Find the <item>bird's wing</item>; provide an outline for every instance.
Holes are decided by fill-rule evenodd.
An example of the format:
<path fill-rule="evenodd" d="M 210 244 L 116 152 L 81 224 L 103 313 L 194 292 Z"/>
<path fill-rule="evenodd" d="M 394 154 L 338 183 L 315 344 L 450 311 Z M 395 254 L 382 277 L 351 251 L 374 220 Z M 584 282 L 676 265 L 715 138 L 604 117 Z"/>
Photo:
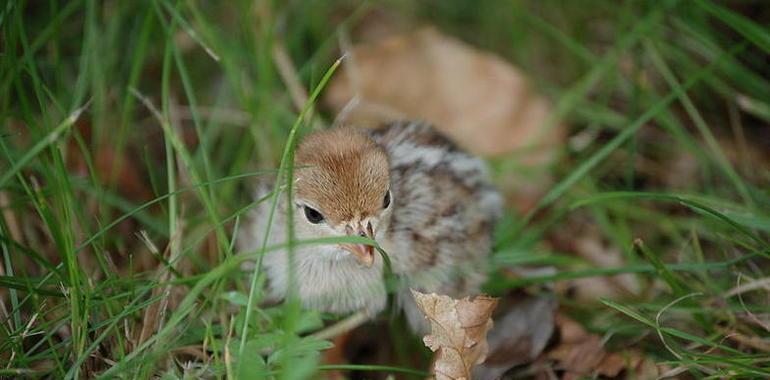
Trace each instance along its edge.
<path fill-rule="evenodd" d="M 491 236 L 502 207 L 502 199 L 488 181 L 485 164 L 482 160 L 460 149 L 445 137 L 424 123 L 394 123 L 371 132 L 373 138 L 386 149 L 389 157 L 394 208 L 388 236 L 388 246 L 395 271 L 405 277 L 410 286 L 451 295 L 460 295 L 475 291 L 485 279 L 487 257 L 491 248 Z"/>
<path fill-rule="evenodd" d="M 238 252 L 243 253 L 257 252 L 262 249 L 267 231 L 270 211 L 273 201 L 274 180 L 261 180 L 255 183 L 252 199 L 253 203 L 251 208 L 243 219 L 238 232 L 237 241 Z M 286 238 L 285 232 L 286 228 L 285 198 L 282 194 L 278 199 L 267 241 L 267 245 L 279 244 L 285 242 Z"/>

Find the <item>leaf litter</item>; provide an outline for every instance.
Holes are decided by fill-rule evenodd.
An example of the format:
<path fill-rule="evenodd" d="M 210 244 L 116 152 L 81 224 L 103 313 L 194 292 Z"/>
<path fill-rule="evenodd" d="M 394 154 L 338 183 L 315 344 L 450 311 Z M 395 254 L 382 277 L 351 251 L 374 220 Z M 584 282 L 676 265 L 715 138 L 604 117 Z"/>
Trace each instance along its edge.
<path fill-rule="evenodd" d="M 491 316 L 498 303 L 498 299 L 482 295 L 472 298 L 454 299 L 447 296 L 434 294 L 424 294 L 412 289 L 412 294 L 417 305 L 431 325 L 431 333 L 423 338 L 425 344 L 431 351 L 436 352 L 431 370 L 437 380 L 466 380 L 471 379 L 471 372 L 476 365 L 483 363 L 489 350 L 489 346 L 486 339 L 487 333 L 493 326 Z"/>

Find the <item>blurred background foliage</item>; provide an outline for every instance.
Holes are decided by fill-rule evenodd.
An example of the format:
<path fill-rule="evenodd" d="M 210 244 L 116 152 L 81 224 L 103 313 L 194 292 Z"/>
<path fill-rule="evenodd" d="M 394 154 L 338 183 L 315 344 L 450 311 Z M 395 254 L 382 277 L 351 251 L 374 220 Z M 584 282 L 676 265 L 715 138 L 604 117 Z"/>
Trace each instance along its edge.
<path fill-rule="evenodd" d="M 240 216 L 253 205 L 248 185 L 258 176 L 275 174 L 290 129 L 300 113 L 275 52 L 282 48 L 295 65 L 289 69 L 307 93 L 316 88 L 331 65 L 353 45 L 434 26 L 442 33 L 497 56 L 517 68 L 552 105 L 546 122 L 564 134 L 544 170 L 550 179 L 535 195 L 522 201 L 516 191 L 529 175 L 516 172 L 522 152 L 489 157 L 494 176 L 510 206 L 498 230 L 489 293 L 509 299 L 545 295 L 558 299 L 554 336 L 540 356 L 511 370 L 508 376 L 702 377 L 759 378 L 768 377 L 770 306 L 767 258 L 770 254 L 770 6 L 764 1 L 401 1 L 379 2 L 334 1 L 10 0 L 0 5 L 0 207 L 0 249 L 0 377 L 203 377 L 280 378 L 424 376 L 431 357 L 399 319 L 387 313 L 335 348 L 332 361 L 327 340 L 309 336 L 335 317 L 300 311 L 296 304 L 257 307 L 246 322 L 245 279 L 232 246 Z M 617 372 L 598 362 L 588 371 L 558 353 L 573 350 L 622 359 Z M 338 115 L 321 101 L 312 117 L 301 124 L 303 134 L 314 123 L 331 125 Z M 583 346 L 569 342 L 565 318 L 580 323 Z M 240 337 L 245 323 L 253 327 L 245 340 Z"/>

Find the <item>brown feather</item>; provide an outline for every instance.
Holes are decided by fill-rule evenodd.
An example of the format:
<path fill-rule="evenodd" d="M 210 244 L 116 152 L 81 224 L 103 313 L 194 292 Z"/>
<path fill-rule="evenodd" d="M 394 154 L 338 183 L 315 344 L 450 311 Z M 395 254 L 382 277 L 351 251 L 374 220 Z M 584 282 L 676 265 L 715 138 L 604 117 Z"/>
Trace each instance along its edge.
<path fill-rule="evenodd" d="M 296 153 L 295 190 L 298 199 L 308 202 L 310 206 L 318 209 L 325 217 L 328 223 L 335 225 L 353 220 L 358 220 L 375 215 L 381 211 L 383 199 L 389 187 L 389 168 L 387 156 L 383 149 L 374 143 L 370 137 L 360 130 L 349 128 L 335 128 L 308 135 L 301 143 Z"/>

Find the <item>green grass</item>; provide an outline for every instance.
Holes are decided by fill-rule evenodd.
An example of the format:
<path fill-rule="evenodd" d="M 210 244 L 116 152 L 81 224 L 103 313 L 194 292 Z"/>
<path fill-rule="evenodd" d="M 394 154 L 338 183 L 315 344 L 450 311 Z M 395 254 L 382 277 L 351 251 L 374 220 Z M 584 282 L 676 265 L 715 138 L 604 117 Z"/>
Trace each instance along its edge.
<path fill-rule="evenodd" d="M 0 6 L 0 305 L 0 377 L 101 378 L 127 377 L 314 378 L 328 370 L 364 371 L 372 376 L 388 373 L 422 379 L 430 362 L 400 355 L 391 363 L 324 365 L 319 356 L 331 343 L 311 336 L 332 317 L 302 311 L 294 298 L 273 308 L 260 305 L 264 276 L 259 270 L 244 274 L 239 267 L 279 247 L 235 255 L 234 242 L 242 216 L 259 202 L 274 202 L 274 196 L 250 200 L 249 184 L 263 176 L 291 177 L 295 141 L 320 120 L 328 125 L 335 116 L 315 103 L 338 64 L 340 33 L 352 33 L 383 5 L 348 1 L 281 2 L 240 0 L 228 2 L 177 1 L 11 0 Z M 763 378 L 770 372 L 770 356 L 759 347 L 767 344 L 768 289 L 741 287 L 767 278 L 770 253 L 770 34 L 770 13 L 761 1 L 692 1 L 560 2 L 552 1 L 466 2 L 461 1 L 393 2 L 386 6 L 395 16 L 415 25 L 434 23 L 444 32 L 499 55 L 521 68 L 555 106 L 544 128 L 564 126 L 587 144 L 565 144 L 552 168 L 555 180 L 529 213 L 510 210 L 497 230 L 493 275 L 486 289 L 497 296 L 516 288 L 537 292 L 541 284 L 573 284 L 572 280 L 630 273 L 640 292 L 617 298 L 573 299 L 570 292 L 559 291 L 560 311 L 582 322 L 588 330 L 607 337 L 608 350 L 638 349 L 647 360 L 684 370 L 691 377 Z M 274 62 L 274 46 L 285 46 L 311 99 L 300 111 L 294 104 Z M 621 254 L 623 265 L 604 267 L 576 254 L 571 241 L 582 237 L 587 225 L 601 242 Z M 402 320 L 383 318 L 395 343 L 412 347 L 417 340 L 403 331 Z M 507 267 L 552 266 L 554 274 L 512 278 Z M 516 166 L 516 153 L 493 160 L 495 178 L 505 178 Z M 678 159 L 691 160 L 690 170 L 676 167 Z M 337 240 L 324 240 L 292 244 L 334 244 Z M 734 337 L 758 338 L 758 346 Z M 292 184 L 276 181 L 276 191 Z"/>

